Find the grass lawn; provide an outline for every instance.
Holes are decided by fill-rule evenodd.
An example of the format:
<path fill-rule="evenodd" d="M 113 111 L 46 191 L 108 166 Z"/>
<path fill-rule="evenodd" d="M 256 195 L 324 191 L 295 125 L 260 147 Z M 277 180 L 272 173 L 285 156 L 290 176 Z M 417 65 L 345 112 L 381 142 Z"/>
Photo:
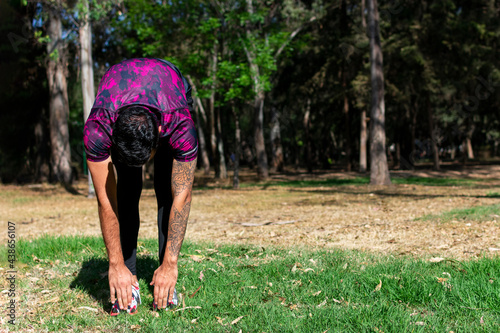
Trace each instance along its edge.
<path fill-rule="evenodd" d="M 366 185 L 370 183 L 370 177 L 354 177 L 352 178 L 330 178 L 315 180 L 290 180 L 272 181 L 261 183 L 248 183 L 240 185 L 242 188 L 255 187 L 260 187 L 267 188 L 271 186 L 290 187 L 298 188 L 305 187 L 326 187 L 348 185 Z M 481 184 L 482 180 L 448 178 L 418 177 L 393 177 L 391 180 L 393 184 L 417 185 L 430 186 L 473 186 Z"/>
<path fill-rule="evenodd" d="M 479 206 L 468 208 L 459 208 L 438 214 L 433 214 L 424 216 L 420 219 L 425 221 L 434 220 L 445 223 L 445 222 L 456 221 L 474 221 L 479 222 L 483 221 L 489 217 L 492 218 L 500 218 L 500 203 L 495 205 L 491 205 Z"/>
<path fill-rule="evenodd" d="M 17 331 L 88 332 L 285 332 L 498 332 L 500 328 L 500 257 L 484 257 L 467 261 L 419 259 L 353 251 L 315 251 L 294 247 L 259 247 L 244 245 L 217 245 L 185 242 L 181 252 L 177 290 L 183 295 L 178 309 L 156 313 L 151 310 L 152 294 L 149 283 L 157 265 L 156 240 L 142 239 L 139 244 L 138 270 L 143 301 L 136 316 L 122 315 L 113 318 L 108 315 L 110 308 L 107 276 L 107 262 L 103 241 L 98 237 L 44 237 L 17 242 Z M 7 293 L 1 295 L 3 314 L 2 329 L 13 329 L 5 320 Z M 2 277 L 2 288 L 7 289 L 7 281 Z M 4 254 L 2 267 L 6 267 Z"/>

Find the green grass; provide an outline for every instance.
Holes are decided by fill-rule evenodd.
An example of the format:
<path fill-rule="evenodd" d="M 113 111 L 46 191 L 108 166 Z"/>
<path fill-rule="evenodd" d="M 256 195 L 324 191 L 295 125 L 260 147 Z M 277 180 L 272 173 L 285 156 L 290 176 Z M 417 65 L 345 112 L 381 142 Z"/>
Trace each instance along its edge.
<path fill-rule="evenodd" d="M 305 187 L 328 187 L 350 185 L 367 185 L 370 181 L 369 177 L 353 177 L 355 178 L 343 179 L 333 178 L 327 179 L 305 180 L 283 181 L 271 181 L 263 183 L 245 183 L 241 184 L 241 188 L 250 187 L 263 187 L 265 188 L 273 186 L 284 187 L 296 187 L 300 188 Z M 395 184 L 421 185 L 426 186 L 472 186 L 477 184 L 479 180 L 446 178 L 416 177 L 398 178 L 400 177 L 392 177 L 392 183 Z"/>
<path fill-rule="evenodd" d="M 434 214 L 426 215 L 418 219 L 425 221 L 434 220 L 439 222 L 462 221 L 469 221 L 473 222 L 490 221 L 496 219 L 498 219 L 498 215 L 500 215 L 500 203 L 495 205 L 479 206 L 468 208 L 459 209 L 455 209 L 445 212 L 438 214 Z"/>
<path fill-rule="evenodd" d="M 421 177 L 414 177 L 400 178 L 392 177 L 392 183 L 395 184 L 421 185 L 426 186 L 472 186 L 476 184 L 482 180 L 472 179 L 467 179 L 445 178 Z"/>
<path fill-rule="evenodd" d="M 263 186 L 264 188 L 272 186 L 291 187 L 327 187 L 349 185 L 364 185 L 369 183 L 369 178 L 365 177 L 354 177 L 356 178 L 344 179 L 337 179 L 337 178 L 317 180 L 306 180 L 284 181 L 277 181 L 267 182 L 263 184 L 242 184 L 242 187 Z"/>
<path fill-rule="evenodd" d="M 143 301 L 136 316 L 121 315 L 113 319 L 106 313 L 110 310 L 108 284 L 106 276 L 107 262 L 102 239 L 92 237 L 44 237 L 28 241 L 21 241 L 17 243 L 19 307 L 17 330 L 60 331 L 71 329 L 76 332 L 101 331 L 182 332 L 187 331 L 208 332 L 329 332 L 497 332 L 500 328 L 500 259 L 496 257 L 458 263 L 452 260 L 436 263 L 405 257 L 399 258 L 348 251 L 312 251 L 295 247 L 287 249 L 233 245 L 219 246 L 189 243 L 184 244 L 179 262 L 178 291 L 184 295 L 184 303 L 179 307 L 194 307 L 179 311 L 161 312 L 157 318 L 151 310 L 152 292 L 148 285 L 157 266 L 156 240 L 141 240 L 139 244 L 138 272 Z M 26 304 L 34 301 L 47 303 L 32 306 L 29 313 Z M 82 305 L 98 311 L 83 309 L 73 311 Z"/>

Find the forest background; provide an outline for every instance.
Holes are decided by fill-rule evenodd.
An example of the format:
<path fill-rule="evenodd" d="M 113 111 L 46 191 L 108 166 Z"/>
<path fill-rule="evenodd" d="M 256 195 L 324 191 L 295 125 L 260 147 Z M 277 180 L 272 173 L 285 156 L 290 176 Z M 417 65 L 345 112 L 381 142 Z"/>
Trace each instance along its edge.
<path fill-rule="evenodd" d="M 200 140 L 199 166 L 207 174 L 214 172 L 216 178 L 228 178 L 228 171 L 241 165 L 251 167 L 261 179 L 268 177 L 270 172 L 283 172 L 294 169 L 331 169 L 363 172 L 370 168 L 370 110 L 373 106 L 370 67 L 370 2 L 378 9 L 385 92 L 385 127 L 387 164 L 392 169 L 412 169 L 426 161 L 438 170 L 445 164 L 462 164 L 472 160 L 498 161 L 500 138 L 500 70 L 498 45 L 500 32 L 500 1 L 488 0 L 471 1 L 449 0 L 427 1 L 330 1 L 192 0 L 40 1 L 6 0 L 0 3 L 0 70 L 1 76 L 0 98 L 3 106 L 0 116 L 0 178 L 3 183 L 60 182 L 70 184 L 85 173 L 82 129 L 101 77 L 111 65 L 131 57 L 158 57 L 174 62 L 191 82 L 195 104 L 192 115 L 197 124 Z"/>

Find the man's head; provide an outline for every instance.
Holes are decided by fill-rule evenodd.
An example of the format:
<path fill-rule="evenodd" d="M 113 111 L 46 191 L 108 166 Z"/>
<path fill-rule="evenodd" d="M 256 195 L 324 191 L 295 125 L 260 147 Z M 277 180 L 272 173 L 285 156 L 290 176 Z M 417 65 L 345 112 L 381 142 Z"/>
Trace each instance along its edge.
<path fill-rule="evenodd" d="M 157 147 L 159 135 L 159 131 L 156 116 L 145 107 L 135 105 L 123 108 L 119 111 L 118 116 L 113 128 L 112 139 L 112 145 L 111 152 L 112 160 L 133 167 L 139 167 L 145 164 L 149 159 L 153 150 Z"/>

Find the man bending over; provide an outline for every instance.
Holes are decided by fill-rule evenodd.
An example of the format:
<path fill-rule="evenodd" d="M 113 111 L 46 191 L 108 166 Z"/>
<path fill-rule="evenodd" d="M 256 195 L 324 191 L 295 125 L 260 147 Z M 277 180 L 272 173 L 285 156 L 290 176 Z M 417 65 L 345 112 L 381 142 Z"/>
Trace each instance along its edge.
<path fill-rule="evenodd" d="M 191 204 L 191 196 L 198 146 L 196 130 L 188 108 L 192 105 L 191 88 L 178 69 L 171 63 L 158 59 L 139 58 L 126 60 L 111 67 L 102 78 L 94 104 L 84 128 L 84 142 L 88 165 L 96 191 L 101 228 L 109 259 L 109 283 L 112 306 L 111 315 L 117 315 L 123 310 L 131 314 L 137 313 L 137 305 L 141 303 L 136 268 L 136 251 L 140 220 L 139 215 L 139 201 L 142 189 L 142 166 L 150 159 L 154 159 L 154 186 L 158 207 L 158 230 L 160 266 L 156 270 L 150 284 L 154 286 L 154 309 L 177 305 L 176 284 L 178 276 L 178 256 L 184 237 Z M 112 167 L 116 168 L 117 178 Z"/>

